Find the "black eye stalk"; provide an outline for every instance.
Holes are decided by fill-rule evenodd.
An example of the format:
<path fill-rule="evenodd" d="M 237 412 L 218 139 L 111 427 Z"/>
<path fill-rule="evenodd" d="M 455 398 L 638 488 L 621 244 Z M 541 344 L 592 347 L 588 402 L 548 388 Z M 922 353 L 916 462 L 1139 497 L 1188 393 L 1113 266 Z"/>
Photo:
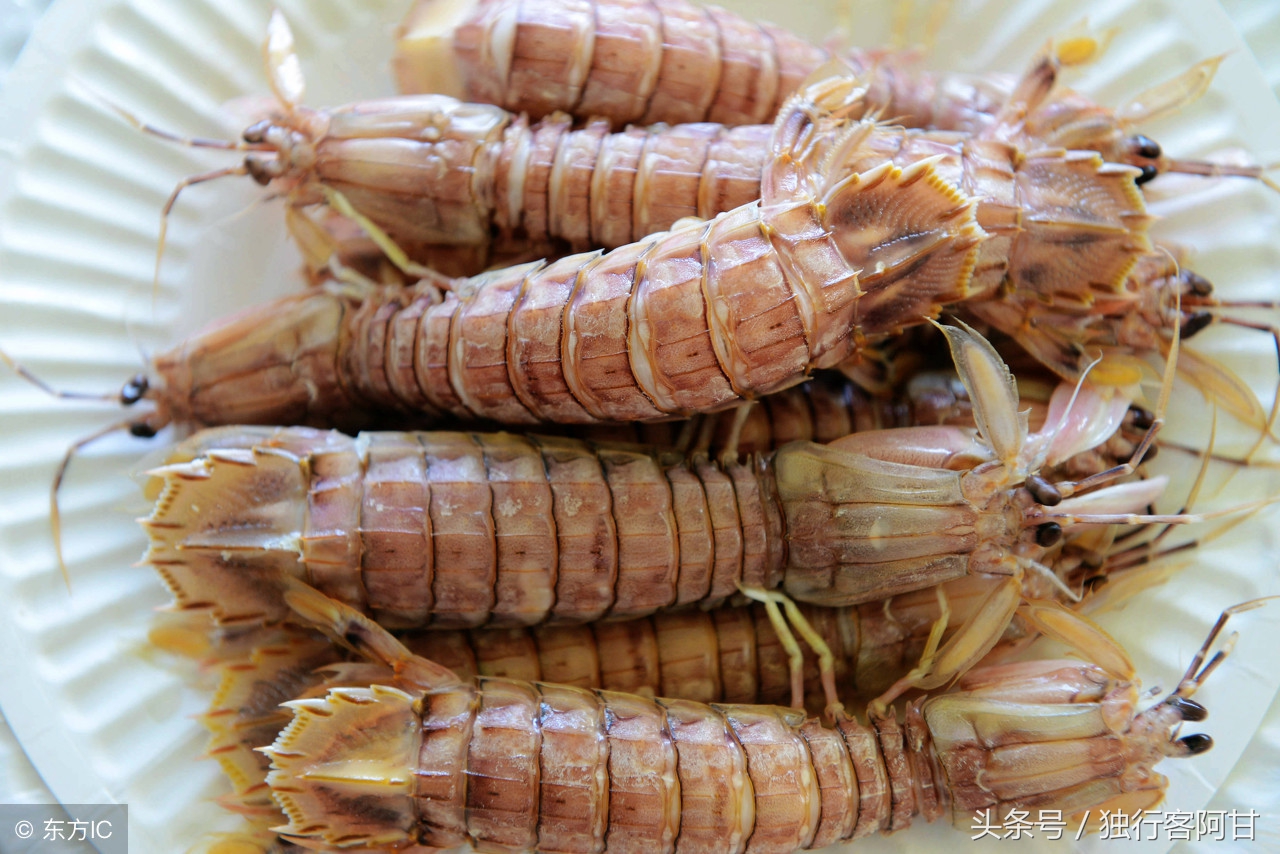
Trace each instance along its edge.
<path fill-rule="evenodd" d="M 1210 325 L 1214 321 L 1214 316 L 1209 312 L 1195 312 L 1188 318 L 1181 323 L 1180 334 L 1183 339 L 1189 338 L 1195 335 Z"/>
<path fill-rule="evenodd" d="M 146 374 L 140 373 L 134 376 L 123 386 L 119 395 L 119 400 L 124 407 L 133 406 L 146 397 L 149 387 L 149 380 Z M 154 438 L 159 431 L 145 421 L 141 421 L 128 425 L 128 432 L 134 437 L 147 439 Z"/>
<path fill-rule="evenodd" d="M 1182 738 L 1178 741 L 1189 751 L 1190 755 L 1198 755 L 1207 751 L 1213 747 L 1213 740 L 1209 735 L 1202 733 L 1195 733 Z"/>
<path fill-rule="evenodd" d="M 267 186 L 273 180 L 281 174 L 280 164 L 277 158 L 254 154 L 246 155 L 244 166 L 251 178 L 261 186 Z"/>
<path fill-rule="evenodd" d="M 1033 498 L 1040 504 L 1046 506 L 1055 506 L 1062 501 L 1062 496 L 1057 487 L 1042 476 L 1033 474 L 1027 477 L 1025 485 Z"/>
<path fill-rule="evenodd" d="M 1145 135 L 1138 134 L 1129 139 L 1129 153 L 1136 158 L 1152 161 L 1158 160 L 1162 155 L 1162 150 L 1159 144 Z M 1135 183 L 1139 185 L 1145 184 L 1156 178 L 1159 173 L 1156 163 L 1145 163 L 1140 166 L 1141 174 L 1135 178 Z"/>
<path fill-rule="evenodd" d="M 262 120 L 257 122 L 245 129 L 242 135 L 243 140 L 247 143 L 254 144 L 261 144 L 265 142 L 266 131 L 270 128 L 272 123 L 268 120 Z"/>
<path fill-rule="evenodd" d="M 1136 406 L 1131 406 L 1130 411 L 1133 412 L 1133 419 L 1132 424 L 1135 429 L 1140 430 L 1148 430 L 1154 425 L 1155 421 L 1154 413 L 1142 407 Z"/>
<path fill-rule="evenodd" d="M 1056 522 L 1048 522 L 1037 527 L 1035 536 L 1037 544 L 1046 548 L 1052 547 L 1061 541 L 1063 532 L 1060 524 Z"/>
<path fill-rule="evenodd" d="M 1162 155 L 1162 149 L 1159 143 L 1144 135 L 1139 134 L 1130 138 L 1129 142 L 1131 152 L 1135 155 L 1142 158 L 1152 160 L 1159 159 Z"/>
<path fill-rule="evenodd" d="M 1188 286 L 1188 292 L 1194 296 L 1204 298 L 1210 297 L 1213 293 L 1214 288 L 1211 282 L 1207 279 L 1193 271 L 1187 270 L 1183 270 L 1182 275 Z"/>
<path fill-rule="evenodd" d="M 145 397 L 149 389 L 149 380 L 145 374 L 139 373 L 126 382 L 121 391 L 119 397 L 121 404 L 127 407 L 136 404 Z"/>
<path fill-rule="evenodd" d="M 1205 720 L 1208 715 L 1207 709 L 1199 703 L 1189 698 L 1176 695 L 1172 695 L 1164 702 L 1178 711 L 1183 720 L 1193 722 L 1199 722 Z"/>

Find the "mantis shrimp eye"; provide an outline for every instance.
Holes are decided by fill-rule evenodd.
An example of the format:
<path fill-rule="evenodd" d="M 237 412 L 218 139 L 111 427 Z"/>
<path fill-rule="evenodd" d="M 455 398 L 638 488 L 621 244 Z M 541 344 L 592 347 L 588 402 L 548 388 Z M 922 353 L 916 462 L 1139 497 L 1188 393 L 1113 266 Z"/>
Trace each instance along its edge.
<path fill-rule="evenodd" d="M 1035 538 L 1037 543 L 1041 546 L 1047 548 L 1057 544 L 1062 539 L 1062 529 L 1059 523 L 1053 522 L 1048 522 L 1037 527 Z"/>
<path fill-rule="evenodd" d="M 1193 272 L 1189 271 L 1183 271 L 1183 275 L 1187 283 L 1190 294 L 1199 297 L 1209 297 L 1213 292 L 1213 286 L 1211 282 L 1202 276 Z"/>
<path fill-rule="evenodd" d="M 149 387 L 148 377 L 144 374 L 137 374 L 124 385 L 120 393 L 121 403 L 125 406 L 133 405 L 145 397 Z"/>
<path fill-rule="evenodd" d="M 129 433 L 133 436 L 139 438 L 154 438 L 157 434 L 157 430 L 153 427 L 145 422 L 140 422 L 129 426 Z"/>
<path fill-rule="evenodd" d="M 1208 312 L 1197 312 L 1181 324 L 1181 338 L 1189 338 L 1201 331 L 1213 322 L 1213 315 Z"/>
<path fill-rule="evenodd" d="M 266 130 L 270 127 L 270 121 L 264 120 L 256 123 L 247 128 L 242 134 L 244 141 L 253 144 L 263 142 Z"/>
<path fill-rule="evenodd" d="M 1196 755 L 1208 751 L 1213 745 L 1213 740 L 1209 735 L 1201 733 L 1197 733 L 1180 738 L 1179 742 L 1189 751 L 1190 755 Z"/>
<path fill-rule="evenodd" d="M 1162 154 L 1161 146 L 1155 141 L 1144 135 L 1139 134 L 1132 137 L 1129 140 L 1131 152 L 1136 156 L 1152 160 L 1160 158 Z"/>
<path fill-rule="evenodd" d="M 1032 496 L 1039 504 L 1047 506 L 1055 506 L 1061 502 L 1062 497 L 1058 489 L 1051 483 L 1040 475 L 1029 475 L 1025 482 L 1025 486 Z"/>
<path fill-rule="evenodd" d="M 1143 407 L 1130 407 L 1133 414 L 1132 425 L 1135 429 L 1142 430 L 1146 430 L 1151 428 L 1155 421 L 1155 417 L 1153 413 Z"/>
<path fill-rule="evenodd" d="M 1158 176 L 1158 171 L 1155 166 L 1149 164 L 1141 166 L 1141 174 L 1135 178 L 1135 182 L 1138 186 L 1149 182 Z"/>
<path fill-rule="evenodd" d="M 1196 722 L 1205 720 L 1208 715 L 1207 709 L 1199 703 L 1187 698 L 1174 695 L 1168 698 L 1165 702 L 1178 711 L 1184 721 Z"/>
<path fill-rule="evenodd" d="M 261 185 L 266 186 L 277 176 L 279 171 L 275 157 L 263 157 L 259 155 L 250 154 L 245 159 L 245 167 L 252 179 Z"/>

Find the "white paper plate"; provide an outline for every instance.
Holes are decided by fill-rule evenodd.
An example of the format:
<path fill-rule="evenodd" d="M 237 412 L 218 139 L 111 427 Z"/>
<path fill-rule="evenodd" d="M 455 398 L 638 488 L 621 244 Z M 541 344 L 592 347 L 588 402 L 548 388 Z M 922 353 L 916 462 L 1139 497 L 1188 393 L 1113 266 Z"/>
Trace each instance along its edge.
<path fill-rule="evenodd" d="M 159 208 L 178 177 L 227 164 L 227 155 L 189 150 L 143 137 L 102 106 L 99 95 L 168 128 L 195 135 L 234 136 L 239 129 L 218 108 L 231 98 L 267 92 L 257 53 L 270 4 L 266 1 L 58 0 L 43 20 L 0 97 L 0 316 L 0 345 L 52 383 L 85 391 L 112 391 L 141 366 L 139 350 L 155 351 L 217 315 L 298 287 L 277 208 L 250 205 L 260 194 L 250 182 L 225 181 L 188 191 L 173 218 L 162 291 L 153 305 L 148 292 Z M 133 852 L 185 851 L 203 832 L 236 824 L 209 801 L 223 789 L 213 764 L 198 761 L 204 734 L 189 717 L 208 701 L 144 649 L 150 611 L 168 598 L 151 570 L 132 566 L 144 544 L 133 518 L 145 509 L 130 474 L 159 443 L 109 438 L 75 461 L 63 493 L 67 554 L 75 589 L 69 597 L 55 570 L 47 520 L 47 486 L 67 443 L 121 416 L 101 405 L 58 403 L 5 373 L 0 378 L 0 640 L 0 707 L 52 793 L 65 802 L 129 802 Z M 1215 3 L 1182 1 L 1070 2 L 957 1 L 932 61 L 942 67 L 1018 71 L 1042 42 L 1088 15 L 1094 26 L 1119 28 L 1108 54 L 1074 76 L 1073 84 L 1112 105 L 1212 54 L 1233 51 L 1208 95 L 1181 114 L 1144 129 L 1181 157 L 1238 147 L 1264 163 L 1280 159 L 1280 109 Z M 1171 685 L 1223 606 L 1275 591 L 1271 514 L 1246 523 L 1201 551 L 1193 568 L 1110 617 L 1107 624 L 1131 650 L 1147 684 Z M 1161 206 L 1160 236 L 1196 247 L 1196 267 L 1229 295 L 1276 299 L 1280 199 L 1248 181 L 1202 182 Z M 1171 808 L 1194 810 L 1207 804 L 1241 754 L 1280 681 L 1268 655 L 1280 640 L 1278 617 L 1265 611 L 1240 620 L 1247 627 L 1234 658 L 1203 691 L 1217 747 L 1193 762 L 1168 763 Z M 386 47 L 405 0 L 281 2 L 296 30 L 313 105 L 387 94 Z M 1277 366 L 1266 336 L 1210 329 L 1195 344 L 1229 362 L 1270 403 Z M 732 4 L 822 37 L 831 34 L 834 6 L 761 2 Z M 1196 392 L 1181 388 L 1170 413 L 1171 435 L 1199 443 L 1207 433 L 1205 406 Z M 1225 505 L 1280 488 L 1269 471 L 1240 473 L 1213 501 Z M 923 827 L 858 849 L 888 850 L 956 843 L 955 830 Z M 889 31 L 887 9 L 865 2 L 855 6 L 859 43 L 883 42 Z M 1247 445 L 1245 432 L 1223 423 L 1219 447 Z M 1160 462 L 1177 473 L 1193 466 L 1168 452 Z"/>
<path fill-rule="evenodd" d="M 1252 52 L 1273 92 L 1280 99 L 1280 5 L 1266 0 L 1219 0 L 1239 33 Z"/>

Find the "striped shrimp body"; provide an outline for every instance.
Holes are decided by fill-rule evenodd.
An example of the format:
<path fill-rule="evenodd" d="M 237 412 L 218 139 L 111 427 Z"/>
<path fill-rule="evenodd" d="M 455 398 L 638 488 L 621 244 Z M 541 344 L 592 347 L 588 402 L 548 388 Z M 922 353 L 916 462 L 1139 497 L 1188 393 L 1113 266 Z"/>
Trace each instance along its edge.
<path fill-rule="evenodd" d="M 572 688 L 632 693 L 649 698 L 661 696 L 706 703 L 793 703 L 789 658 L 762 605 L 660 614 L 644 619 L 574 626 L 397 633 L 408 649 L 454 671 L 461 679 L 492 678 L 561 683 Z M 290 720 L 290 711 L 279 704 L 290 700 L 323 695 L 328 688 L 392 681 L 392 671 L 369 674 L 372 664 L 352 665 L 337 646 L 290 626 L 251 630 L 254 646 L 238 654 L 218 649 L 215 664 L 220 680 L 208 712 L 200 718 L 211 734 L 205 754 L 218 762 L 232 787 L 223 803 L 231 810 L 280 822 L 265 781 L 270 761 L 257 749 L 269 745 Z M 937 598 L 928 593 L 852 608 L 803 608 L 804 612 L 836 655 L 836 687 L 844 700 L 870 699 L 916 661 L 937 615 Z M 816 662 L 809 656 L 805 668 L 805 707 L 817 714 L 827 703 Z M 963 581 L 949 583 L 948 599 L 957 614 L 972 597 L 963 596 Z"/>
<path fill-rule="evenodd" d="M 414 258 L 417 246 L 441 244 L 479 245 L 496 233 L 494 253 L 561 243 L 579 251 L 593 246 L 615 248 L 667 229 L 685 217 L 711 218 L 760 197 L 761 181 L 775 155 L 770 125 L 679 124 L 609 134 L 601 121 L 573 131 L 566 117 L 557 115 L 532 125 L 494 107 L 459 102 L 443 96 L 418 96 L 357 104 L 322 113 L 325 128 L 291 144 L 307 153 L 280 151 L 275 161 L 260 153 L 250 154 L 246 162 L 270 164 L 250 171 L 290 196 L 294 206 L 322 202 L 335 190 Z M 1009 206 L 1018 209 L 1016 220 L 1070 230 L 1087 209 L 1086 225 L 1140 235 L 1145 227 L 1141 197 L 1133 190 L 1136 173 L 1105 166 L 1094 154 L 1058 152 L 1019 132 L 1012 152 L 1004 139 L 997 148 L 982 136 L 875 127 L 846 164 L 834 159 L 821 168 L 864 171 L 884 161 L 905 168 L 927 158 L 943 158 L 940 170 L 954 186 L 972 188 L 979 196 L 978 222 L 988 230 L 1008 230 Z M 1083 267 L 1078 275 L 1112 281 L 1113 276 Z M 1040 243 L 1046 236 L 1032 229 L 1022 239 Z M 1040 107 L 1019 122 L 1029 124 Z"/>
<path fill-rule="evenodd" d="M 416 291 L 386 288 L 388 305 L 374 312 L 348 292 L 315 292 L 281 301 L 268 312 L 256 311 L 156 360 L 163 381 L 147 390 L 162 410 L 144 418 L 157 426 L 172 420 L 187 422 L 309 423 L 358 430 L 381 421 L 433 422 L 446 429 L 471 426 L 480 414 L 465 407 L 449 385 L 451 376 L 468 376 L 466 371 L 425 370 L 426 336 L 434 329 L 453 330 L 451 318 L 458 313 L 456 296 L 420 285 Z M 558 431 L 587 439 L 640 442 L 694 450 L 754 452 L 775 450 L 789 440 L 831 441 L 855 432 L 913 425 L 973 424 L 967 392 L 952 371 L 902 379 L 928 358 L 940 365 L 945 351 L 928 335 L 933 329 L 917 327 L 862 354 L 854 383 L 833 372 L 821 372 L 813 379 L 761 398 L 742 416 L 740 409 L 702 415 L 697 424 L 671 421 L 576 426 Z M 1025 404 L 1042 413 L 1056 380 L 1032 361 L 1017 370 Z M 350 384 L 334 376 L 350 366 L 354 377 L 368 376 L 368 367 L 382 372 L 373 382 Z M 363 338 L 376 343 L 381 352 L 359 365 Z M 457 340 L 433 351 L 447 362 L 463 344 Z M 434 380 L 448 396 L 428 398 L 420 392 Z M 362 390 L 391 392 L 379 402 Z M 553 426 L 543 424 L 538 431 L 555 432 Z M 878 388 L 874 397 L 862 387 Z"/>
<path fill-rule="evenodd" d="M 817 713 L 828 703 L 817 658 L 805 653 L 802 706 L 793 695 L 790 654 L 762 603 L 665 612 L 634 620 L 597 622 L 589 624 L 459 630 L 401 630 L 395 634 L 409 650 L 449 668 L 463 678 L 488 677 L 562 683 L 578 687 L 710 702 L 789 704 Z M 915 591 L 886 600 L 836 608 L 801 605 L 797 608 L 834 655 L 835 686 L 841 699 L 871 701 L 918 661 L 939 614 L 940 597 L 947 601 L 953 623 L 964 624 L 987 592 L 981 579 L 967 578 L 945 583 L 942 597 L 934 590 Z M 321 681 L 318 667 L 343 660 L 334 647 L 317 645 L 283 627 L 249 630 L 268 637 L 245 654 L 217 657 L 225 677 L 213 705 L 224 710 L 257 708 L 248 720 L 254 727 L 257 715 L 277 714 L 276 704 Z M 1009 626 L 997 650 L 1021 648 L 1035 632 L 1034 624 L 1020 620 Z M 1085 571 L 1079 567 L 1063 580 L 1080 590 Z M 262 690 L 271 694 L 250 702 L 241 695 Z M 1044 585 L 1043 596 L 1063 598 L 1061 592 Z M 1107 575 L 1107 564 L 1087 571 Z M 239 739 L 254 748 L 268 742 Z M 1049 607 L 1047 598 L 1038 600 L 1042 608 Z"/>
<path fill-rule="evenodd" d="M 685 421 L 575 427 L 570 434 L 587 440 L 641 443 L 697 453 L 701 451 L 715 457 L 771 452 L 792 441 L 829 442 L 855 432 L 919 425 L 950 424 L 973 427 L 972 410 L 965 390 L 953 372 L 928 371 L 892 378 L 879 395 L 869 394 L 861 384 L 828 370 L 799 385 L 762 398 L 742 415 L 740 409 L 704 415 Z M 1041 386 L 1031 383 L 1020 387 L 1026 402 L 1042 414 L 1048 397 L 1037 397 Z M 918 336 L 911 336 L 912 343 L 923 340 Z"/>
<path fill-rule="evenodd" d="M 401 93 L 443 93 L 500 106 L 538 118 L 555 111 L 604 118 L 615 125 L 712 121 L 732 125 L 768 123 L 808 76 L 835 56 L 772 24 L 751 22 L 723 9 L 676 0 L 555 3 L 544 0 L 486 0 L 452 3 L 417 1 L 400 26 L 393 66 Z M 909 116 L 914 126 L 969 131 L 984 129 L 1012 89 L 1013 78 L 986 78 L 957 75 L 912 77 L 898 72 L 897 64 L 874 53 L 854 50 L 840 56 L 856 69 L 872 73 L 872 103 L 890 116 Z"/>
<path fill-rule="evenodd" d="M 726 462 L 562 439 L 472 434 L 364 434 L 356 439 L 308 430 L 231 428 L 200 433 L 176 452 L 149 487 L 158 503 L 145 524 L 153 542 L 146 558 L 161 572 L 184 608 L 209 609 L 224 624 L 279 620 L 286 614 L 278 595 L 281 580 L 294 575 L 394 626 L 505 626 L 643 616 L 664 608 L 723 599 L 745 589 L 770 600 L 778 587 L 800 600 L 830 606 L 874 601 L 968 576 L 984 579 L 987 593 L 973 614 L 922 671 L 908 674 L 894 691 L 966 670 L 996 643 L 1024 597 L 1043 598 L 1063 583 L 1041 562 L 1076 524 L 1185 520 L 1135 516 L 1163 490 L 1163 479 L 1092 489 L 1115 473 L 1056 488 L 1037 472 L 1107 438 L 1127 414 L 1127 401 L 1083 387 L 1073 406 L 1069 386 L 1055 395 L 1044 432 L 1027 436 L 1011 377 L 987 342 L 965 331 L 948 329 L 983 438 L 948 427 L 857 434 L 825 446 L 792 442 L 770 458 Z M 1129 467 L 1141 459 L 1145 437 Z"/>
<path fill-rule="evenodd" d="M 893 341 L 905 343 L 905 351 L 889 353 L 888 376 L 874 372 L 879 394 L 868 393 L 863 377 L 853 381 L 836 372 L 821 372 L 807 382 L 764 397 L 748 409 L 709 414 L 684 421 L 576 427 L 564 430 L 565 435 L 600 442 L 627 442 L 663 446 L 692 453 L 705 452 L 714 457 L 770 453 L 795 440 L 826 444 L 854 433 L 918 426 L 974 427 L 972 401 L 954 370 L 916 370 L 933 356 L 916 348 L 932 349 L 936 343 L 927 335 L 908 335 Z M 1059 475 L 1075 479 L 1103 471 L 1130 457 L 1151 421 L 1151 412 L 1133 406 L 1118 431 L 1092 453 L 1083 451 L 1063 461 Z M 1017 372 L 1020 407 L 1029 411 L 1029 424 L 1036 432 L 1043 428 L 1057 379 L 1033 362 Z"/>
<path fill-rule="evenodd" d="M 1015 75 L 937 74 L 919 69 L 911 54 L 851 49 L 836 53 L 810 44 L 774 24 L 751 22 L 725 10 L 677 0 L 577 0 L 567 3 L 556 0 L 418 0 L 401 24 L 393 64 L 401 93 L 443 93 L 541 117 L 560 110 L 581 118 L 603 117 L 614 125 L 710 121 L 731 125 L 768 123 L 810 74 L 835 59 L 858 71 L 868 85 L 868 103 L 883 114 L 911 126 L 977 133 L 990 129 L 1018 84 Z M 1222 57 L 1202 61 L 1175 78 L 1152 87 L 1113 111 L 1072 90 L 1060 89 L 1027 129 L 1046 146 L 1099 151 L 1106 160 L 1139 167 L 1144 183 L 1165 172 L 1263 177 L 1260 167 L 1235 168 L 1170 158 L 1155 141 L 1134 130 L 1138 125 L 1173 113 L 1205 93 Z M 1086 62 L 1103 48 L 1094 38 L 1066 37 L 1054 46 L 1054 57 L 1063 64 Z"/>
<path fill-rule="evenodd" d="M 579 687 L 710 702 L 761 703 L 798 706 L 819 714 L 831 700 L 825 693 L 819 663 L 811 651 L 804 656 L 802 696 L 794 696 L 790 652 L 762 603 L 660 613 L 642 619 L 526 628 L 402 632 L 397 635 L 410 650 L 450 668 L 464 678 L 479 676 L 562 683 Z M 917 664 L 940 613 L 937 591 L 924 589 L 882 601 L 838 608 L 801 605 L 799 610 L 833 655 L 835 689 L 841 699 L 870 701 Z M 943 593 L 957 625 L 967 621 L 988 590 L 980 579 L 964 578 L 945 584 Z M 1011 647 L 1020 646 L 1028 627 L 1011 625 L 1003 639 Z M 1045 596 L 1061 593 L 1045 589 Z"/>
<path fill-rule="evenodd" d="M 168 214 L 184 187 L 230 175 L 247 175 L 287 199 L 289 228 L 307 255 L 325 248 L 312 246 L 316 231 L 300 210 L 314 204 L 329 204 L 373 224 L 395 242 L 379 241 L 395 260 L 406 250 L 416 261 L 475 273 L 496 259 L 560 254 L 566 244 L 576 252 L 597 246 L 618 247 L 663 230 L 684 216 L 711 217 L 758 199 L 762 157 L 769 153 L 769 124 L 730 129 L 714 124 L 633 130 L 612 136 L 602 121 L 572 132 L 570 117 L 555 113 L 534 125 L 499 108 L 435 95 L 367 101 L 331 110 L 313 110 L 301 105 L 304 87 L 288 24 L 278 12 L 271 17 L 266 48 L 267 71 L 278 105 L 274 115 L 247 127 L 240 142 L 183 139 L 124 115 L 138 127 L 170 140 L 247 152 L 241 164 L 182 180 L 166 204 L 160 232 L 163 246 Z M 404 269 L 421 269 L 405 260 Z"/>
<path fill-rule="evenodd" d="M 971 673 L 956 693 L 916 701 L 901 722 L 895 715 L 875 714 L 868 728 L 840 715 L 834 730 L 777 707 L 703 704 L 500 679 L 465 682 L 440 665 L 412 656 L 376 626 L 311 590 L 290 592 L 292 607 L 360 648 L 371 648 L 397 673 L 396 685 L 333 689 L 324 697 L 293 702 L 294 720 L 267 751 L 275 766 L 267 780 L 290 823 L 280 831 L 287 838 L 357 849 L 394 848 L 414 843 L 445 848 L 469 842 L 489 850 L 791 852 L 907 825 L 916 814 L 964 825 L 978 809 L 1002 814 L 1021 805 L 1062 809 L 1066 816 L 1097 808 L 1149 808 L 1161 800 L 1167 781 L 1152 769 L 1165 756 L 1190 756 L 1212 745 L 1207 735 L 1177 736 L 1182 721 L 1204 719 L 1204 708 L 1188 698 L 1222 655 L 1202 669 L 1203 649 L 1177 690 L 1146 711 L 1137 712 L 1137 685 L 1124 653 L 1104 638 L 1093 651 L 1117 666 L 1036 661 Z"/>
<path fill-rule="evenodd" d="M 394 68 L 402 92 L 444 92 L 540 117 L 557 110 L 606 118 L 618 126 L 629 123 L 710 121 L 729 124 L 755 124 L 771 122 L 781 104 L 829 54 L 778 28 L 747 22 L 724 10 L 665 0 L 655 3 L 419 3 L 401 25 Z"/>
<path fill-rule="evenodd" d="M 1138 170 L 1106 161 L 1094 152 L 1061 149 L 1027 132 L 1056 89 L 1058 62 L 1046 53 L 1019 82 L 989 128 L 976 135 L 911 133 L 848 117 L 866 112 L 865 82 L 855 73 L 831 70 L 785 102 L 771 130 L 762 125 L 733 128 L 701 124 L 609 134 L 602 121 L 573 132 L 567 118 L 557 115 L 532 126 L 497 109 L 432 95 L 370 102 L 323 112 L 308 110 L 282 95 L 283 116 L 251 127 L 244 135 L 251 150 L 241 168 L 300 207 L 324 201 L 385 233 L 390 253 L 440 244 L 480 245 L 499 233 L 496 249 L 510 254 L 512 236 L 540 248 L 558 240 L 574 248 L 623 246 L 669 227 L 685 217 L 711 218 L 762 197 L 765 205 L 825 198 L 825 191 L 852 173 L 866 174 L 888 161 L 907 172 L 929 161 L 948 182 L 978 200 L 977 223 L 990 234 L 968 296 L 989 296 L 996 286 L 1043 301 L 1056 297 L 1086 304 L 1089 290 L 1117 291 L 1139 256 L 1151 251 Z M 832 231 L 877 224 L 895 216 L 888 208 L 881 215 L 845 222 L 824 217 L 822 227 Z"/>
<path fill-rule="evenodd" d="M 770 152 L 770 124 L 731 128 L 713 123 L 634 128 L 612 135 L 600 121 L 574 131 L 568 117 L 558 114 L 533 124 L 496 107 L 460 102 L 446 96 L 426 95 L 363 102 L 323 112 L 307 111 L 306 126 L 321 129 L 293 136 L 294 152 L 248 154 L 256 178 L 286 192 L 295 208 L 327 201 L 326 190 L 341 192 L 354 208 L 378 225 L 411 257 L 429 259 L 418 248 L 451 245 L 485 247 L 494 255 L 531 251 L 529 247 L 615 248 L 666 230 L 683 217 L 709 218 L 753 201 L 760 196 L 760 177 Z M 261 133 L 266 138 L 282 130 L 274 127 Z M 489 266 L 481 254 L 478 269 Z"/>

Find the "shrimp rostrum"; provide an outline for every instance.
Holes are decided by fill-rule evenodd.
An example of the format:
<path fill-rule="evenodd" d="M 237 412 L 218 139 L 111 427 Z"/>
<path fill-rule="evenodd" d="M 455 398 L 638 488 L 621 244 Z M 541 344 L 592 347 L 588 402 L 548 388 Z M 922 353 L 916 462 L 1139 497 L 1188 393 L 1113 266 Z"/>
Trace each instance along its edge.
<path fill-rule="evenodd" d="M 1054 485 L 1038 472 L 1106 439 L 1128 413 L 1128 399 L 1085 386 L 1059 388 L 1041 433 L 1028 435 L 1010 374 L 989 343 L 969 331 L 945 327 L 975 410 L 980 435 L 952 426 L 862 433 L 824 445 L 792 442 L 771 456 L 722 461 L 558 438 L 457 433 L 363 434 L 357 438 L 303 429 L 222 428 L 198 434 L 178 449 L 149 487 L 157 506 L 144 523 L 152 539 L 147 558 L 167 580 L 182 607 L 208 609 L 223 623 L 270 621 L 288 616 L 278 594 L 284 578 L 296 577 L 397 627 L 505 626 L 643 616 L 663 608 L 724 599 L 741 591 L 775 603 L 778 589 L 803 602 L 848 606 L 975 575 L 991 586 L 964 626 L 897 687 L 942 683 L 978 660 L 996 643 L 1024 597 L 1048 597 L 1063 584 L 1041 560 L 1077 525 L 1190 520 L 1137 515 L 1160 495 L 1163 478 L 1107 486 L 1117 471 Z M 1138 464 L 1151 431 L 1128 465 Z"/>
<path fill-rule="evenodd" d="M 444 848 L 469 843 L 491 850 L 792 852 L 905 826 L 918 814 L 967 826 L 976 810 L 1006 811 L 1033 805 L 1074 817 L 1088 809 L 1146 809 L 1161 801 L 1167 782 L 1153 767 L 1165 757 L 1186 757 L 1209 748 L 1208 735 L 1179 736 L 1183 720 L 1203 720 L 1206 710 L 1189 697 L 1225 653 L 1204 662 L 1215 630 L 1174 692 L 1141 712 L 1132 668 L 1062 661 L 1038 661 L 974 671 L 952 693 L 915 701 L 904 715 L 873 713 L 868 727 L 841 714 L 834 729 L 778 707 L 715 705 L 500 679 L 463 680 L 434 662 L 411 655 L 376 624 L 307 588 L 289 592 L 291 607 L 392 668 L 394 684 L 334 688 L 322 697 L 292 702 L 294 719 L 267 751 L 274 765 L 267 781 L 288 819 L 284 837 L 360 850 L 422 845 Z M 1102 657 L 1124 663 L 1125 655 L 1112 643 Z"/>

